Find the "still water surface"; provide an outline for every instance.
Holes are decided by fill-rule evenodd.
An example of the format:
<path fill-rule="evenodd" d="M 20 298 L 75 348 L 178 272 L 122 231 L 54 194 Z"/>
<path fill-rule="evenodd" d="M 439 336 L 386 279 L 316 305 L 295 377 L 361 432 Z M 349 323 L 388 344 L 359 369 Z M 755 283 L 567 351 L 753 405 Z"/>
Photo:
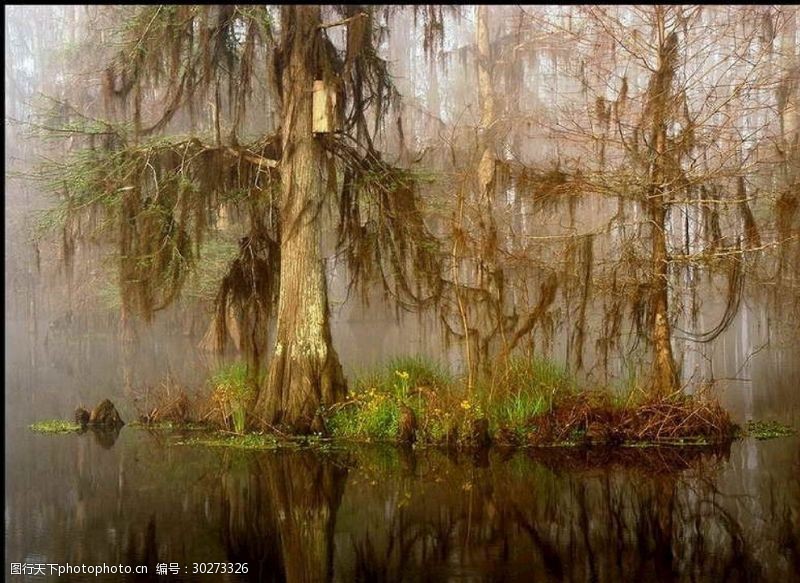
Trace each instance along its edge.
<path fill-rule="evenodd" d="M 176 438 L 125 427 L 113 444 L 92 434 L 61 436 L 36 435 L 19 427 L 7 452 L 6 544 L 7 562 L 149 565 L 149 579 L 117 576 L 61 576 L 60 581 L 104 580 L 241 581 L 800 581 L 800 441 L 797 437 L 763 442 L 747 439 L 721 450 L 667 449 L 627 449 L 617 453 L 552 449 L 448 455 L 440 451 L 404 451 L 389 447 L 366 446 L 344 451 L 241 452 L 176 444 Z M 247 563 L 247 575 L 192 575 L 196 562 Z M 154 576 L 157 563 L 178 563 L 182 573 L 167 578 Z"/>

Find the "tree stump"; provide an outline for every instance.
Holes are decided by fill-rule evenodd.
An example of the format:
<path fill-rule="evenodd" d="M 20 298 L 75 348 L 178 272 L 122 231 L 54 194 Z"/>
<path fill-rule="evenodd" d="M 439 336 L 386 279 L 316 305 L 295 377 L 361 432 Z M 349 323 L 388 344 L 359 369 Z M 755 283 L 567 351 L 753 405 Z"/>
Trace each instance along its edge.
<path fill-rule="evenodd" d="M 83 429 L 85 429 L 90 419 L 90 413 L 86 409 L 82 407 L 77 407 L 74 414 L 75 422 Z"/>
<path fill-rule="evenodd" d="M 115 427 L 120 427 L 124 425 L 124 423 L 112 402 L 106 398 L 94 408 L 91 413 L 89 419 L 89 424 L 94 426 Z"/>
<path fill-rule="evenodd" d="M 472 420 L 470 430 L 470 438 L 471 444 L 478 448 L 485 448 L 489 446 L 491 442 L 489 431 L 489 421 L 484 417 Z"/>
<path fill-rule="evenodd" d="M 416 440 L 417 422 L 416 417 L 412 409 L 404 405 L 401 405 L 400 410 L 400 415 L 398 431 L 398 438 L 400 442 L 409 444 L 414 442 Z"/>

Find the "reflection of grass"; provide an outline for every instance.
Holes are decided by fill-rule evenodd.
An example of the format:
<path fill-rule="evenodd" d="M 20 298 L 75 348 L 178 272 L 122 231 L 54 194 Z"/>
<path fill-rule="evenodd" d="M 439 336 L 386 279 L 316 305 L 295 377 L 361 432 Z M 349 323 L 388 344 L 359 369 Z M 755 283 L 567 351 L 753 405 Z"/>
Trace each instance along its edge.
<path fill-rule="evenodd" d="M 55 419 L 53 420 L 48 420 L 35 423 L 29 426 L 32 431 L 40 433 L 47 433 L 52 434 L 78 432 L 81 428 L 78 423 L 62 420 Z"/>
<path fill-rule="evenodd" d="M 757 421 L 749 420 L 747 426 L 747 434 L 759 440 L 766 440 L 793 435 L 797 432 L 793 428 L 775 421 Z"/>

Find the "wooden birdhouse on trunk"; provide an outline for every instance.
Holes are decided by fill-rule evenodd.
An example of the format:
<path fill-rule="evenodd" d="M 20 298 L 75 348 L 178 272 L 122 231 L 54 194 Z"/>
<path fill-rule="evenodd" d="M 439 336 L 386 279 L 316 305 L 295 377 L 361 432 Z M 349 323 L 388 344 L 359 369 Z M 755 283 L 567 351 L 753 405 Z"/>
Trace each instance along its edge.
<path fill-rule="evenodd" d="M 337 102 L 337 94 L 334 87 L 323 80 L 315 80 L 313 90 L 313 120 L 312 129 L 313 133 L 332 133 L 340 130 L 339 108 Z"/>

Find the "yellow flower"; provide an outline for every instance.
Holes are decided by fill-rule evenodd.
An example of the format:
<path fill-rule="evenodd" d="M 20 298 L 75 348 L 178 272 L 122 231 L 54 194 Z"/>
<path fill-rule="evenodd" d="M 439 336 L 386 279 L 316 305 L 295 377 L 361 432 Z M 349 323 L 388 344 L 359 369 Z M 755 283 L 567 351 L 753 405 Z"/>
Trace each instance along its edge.
<path fill-rule="evenodd" d="M 471 405 L 469 401 L 467 400 L 465 400 L 461 402 L 461 407 L 465 410 L 469 410 L 471 407 Z"/>
<path fill-rule="evenodd" d="M 404 380 L 408 380 L 409 377 L 409 373 L 405 371 L 396 370 L 395 373 L 398 377 Z"/>

